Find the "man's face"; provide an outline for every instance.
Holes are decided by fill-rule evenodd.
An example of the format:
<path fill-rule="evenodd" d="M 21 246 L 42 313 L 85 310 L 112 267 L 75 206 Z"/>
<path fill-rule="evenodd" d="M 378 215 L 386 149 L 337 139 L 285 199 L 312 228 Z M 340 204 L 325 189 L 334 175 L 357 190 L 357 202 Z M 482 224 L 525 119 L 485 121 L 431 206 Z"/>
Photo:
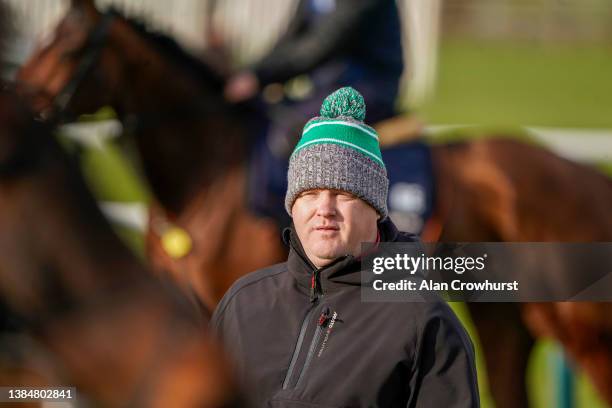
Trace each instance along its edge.
<path fill-rule="evenodd" d="M 321 189 L 304 191 L 296 199 L 292 208 L 292 218 L 298 236 L 308 257 L 315 266 L 320 268 L 330 263 L 339 257 L 350 254 L 356 256 L 361 253 L 361 242 L 372 242 L 376 240 L 378 215 L 375 209 L 362 200 L 347 192 L 337 190 Z"/>

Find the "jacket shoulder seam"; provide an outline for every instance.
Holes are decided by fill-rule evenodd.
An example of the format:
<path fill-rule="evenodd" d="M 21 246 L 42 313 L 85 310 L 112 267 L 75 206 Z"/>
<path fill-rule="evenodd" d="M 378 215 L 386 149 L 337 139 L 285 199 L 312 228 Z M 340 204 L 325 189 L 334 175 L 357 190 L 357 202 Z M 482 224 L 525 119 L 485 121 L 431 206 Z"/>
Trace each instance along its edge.
<path fill-rule="evenodd" d="M 215 315 L 219 316 L 223 314 L 228 306 L 238 293 L 244 289 L 257 283 L 265 279 L 273 277 L 287 271 L 286 266 L 286 261 L 269 267 L 262 270 L 256 271 L 249 274 L 238 280 L 229 290 L 223 298 L 220 304 L 221 307 Z M 253 275 L 260 273 L 264 275 L 254 279 Z"/>

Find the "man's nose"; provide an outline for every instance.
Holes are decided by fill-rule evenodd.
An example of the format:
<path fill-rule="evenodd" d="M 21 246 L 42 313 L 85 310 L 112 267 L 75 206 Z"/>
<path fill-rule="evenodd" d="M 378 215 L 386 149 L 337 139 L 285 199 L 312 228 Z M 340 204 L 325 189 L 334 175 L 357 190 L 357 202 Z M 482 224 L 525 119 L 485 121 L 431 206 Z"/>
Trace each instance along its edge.
<path fill-rule="evenodd" d="M 327 217 L 336 215 L 336 203 L 335 196 L 329 192 L 322 192 L 319 196 L 317 207 L 317 215 Z"/>

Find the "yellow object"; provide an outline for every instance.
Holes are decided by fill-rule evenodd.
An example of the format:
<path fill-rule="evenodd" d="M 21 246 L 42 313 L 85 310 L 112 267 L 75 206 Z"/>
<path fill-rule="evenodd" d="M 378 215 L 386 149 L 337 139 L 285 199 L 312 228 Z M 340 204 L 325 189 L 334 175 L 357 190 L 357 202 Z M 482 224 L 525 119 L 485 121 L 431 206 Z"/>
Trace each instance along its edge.
<path fill-rule="evenodd" d="M 175 259 L 179 259 L 189 254 L 192 248 L 192 241 L 190 236 L 184 229 L 174 226 L 167 229 L 162 235 L 161 240 L 162 246 L 169 256 Z"/>

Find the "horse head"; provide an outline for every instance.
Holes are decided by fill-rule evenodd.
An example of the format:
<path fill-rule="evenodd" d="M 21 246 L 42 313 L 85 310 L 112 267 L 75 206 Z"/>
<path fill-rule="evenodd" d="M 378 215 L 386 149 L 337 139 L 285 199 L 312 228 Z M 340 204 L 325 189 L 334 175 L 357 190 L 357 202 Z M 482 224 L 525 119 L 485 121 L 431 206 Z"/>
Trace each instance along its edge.
<path fill-rule="evenodd" d="M 79 114 L 92 113 L 104 106 L 113 106 L 128 133 L 134 136 L 144 170 L 154 194 L 163 207 L 172 213 L 179 213 L 193 194 L 231 166 L 240 162 L 244 136 L 240 121 L 235 121 L 235 112 L 223 99 L 224 78 L 208 65 L 186 52 L 170 37 L 148 29 L 140 22 L 127 18 L 113 10 L 102 13 L 97 10 L 91 1 L 74 1 L 47 42 L 43 44 L 23 66 L 17 76 L 19 87 L 39 114 L 62 121 Z"/>
<path fill-rule="evenodd" d="M 158 108 L 158 95 L 170 98 L 167 106 L 183 98 L 185 93 L 203 102 L 205 96 L 211 99 L 210 104 L 224 105 L 220 95 L 225 79 L 212 69 L 210 64 L 206 64 L 183 50 L 174 40 L 163 34 L 150 30 L 141 22 L 127 18 L 113 8 L 101 13 L 90 0 L 73 0 L 68 10 L 47 39 L 43 41 L 17 74 L 17 82 L 22 85 L 22 92 L 30 98 L 35 109 L 42 113 L 70 113 L 76 115 L 91 112 L 102 106 L 111 105 L 123 113 L 137 115 L 148 107 Z M 146 97 L 153 96 L 153 103 L 147 103 Z M 152 89 L 151 82 L 156 80 L 157 84 Z M 161 113 L 149 110 L 150 114 Z M 133 100 L 144 96 L 144 100 Z"/>
<path fill-rule="evenodd" d="M 281 252 L 276 225 L 271 221 L 253 223 L 245 205 L 246 177 L 244 166 L 249 148 L 246 128 L 259 125 L 262 116 L 248 104 L 230 105 L 223 98 L 224 78 L 212 66 L 188 53 L 172 39 L 116 12 L 99 13 L 89 1 L 74 3 L 57 27 L 51 41 L 43 45 L 22 68 L 18 76 L 22 88 L 29 89 L 38 110 L 59 117 L 89 112 L 109 103 L 113 107 L 124 125 L 125 133 L 133 137 L 145 175 L 157 202 L 153 207 L 148 235 L 148 252 L 158 269 L 169 270 L 181 281 L 188 275 L 190 283 L 211 308 L 235 279 L 250 269 L 251 265 L 264 266 L 271 259 L 278 260 Z M 187 232 L 193 244 L 189 253 L 177 260 L 158 245 L 169 225 L 175 225 Z M 241 251 L 241 258 L 227 247 L 241 242 L 239 236 L 257 237 L 256 242 L 275 242 L 273 249 L 263 251 Z"/>
<path fill-rule="evenodd" d="M 34 109 L 45 118 L 55 115 L 75 115 L 91 112 L 102 106 L 111 104 L 115 89 L 121 85 L 117 57 L 113 44 L 114 33 L 117 29 L 116 21 L 109 16 L 101 14 L 95 7 L 92 1 L 80 1 L 74 0 L 66 14 L 45 41 L 41 43 L 28 62 L 17 74 L 17 83 L 22 94 L 27 97 Z"/>

